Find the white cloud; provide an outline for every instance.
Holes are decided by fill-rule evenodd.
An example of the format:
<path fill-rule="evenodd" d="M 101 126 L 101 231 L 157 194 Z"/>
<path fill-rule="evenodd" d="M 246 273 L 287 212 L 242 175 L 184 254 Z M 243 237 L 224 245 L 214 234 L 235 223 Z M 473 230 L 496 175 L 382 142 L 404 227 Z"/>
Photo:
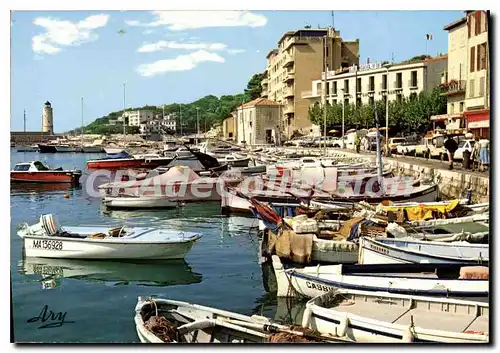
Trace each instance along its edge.
<path fill-rule="evenodd" d="M 137 69 L 138 73 L 142 76 L 152 76 L 166 73 L 166 72 L 191 70 L 203 62 L 209 61 L 221 63 L 224 62 L 224 58 L 215 53 L 211 53 L 204 50 L 200 50 L 186 55 L 181 55 L 173 59 L 166 59 L 153 62 L 154 63 L 140 65 Z"/>
<path fill-rule="evenodd" d="M 198 50 L 223 50 L 227 48 L 226 44 L 220 43 L 181 43 L 173 41 L 167 41 L 161 40 L 154 43 L 146 43 L 136 50 L 139 52 L 151 52 L 162 51 L 168 49 Z"/>
<path fill-rule="evenodd" d="M 247 11 L 152 11 L 155 17 L 154 21 L 147 23 L 142 23 L 136 20 L 126 21 L 126 24 L 133 26 L 147 26 L 151 27 L 160 26 L 164 26 L 173 31 L 179 31 L 196 28 L 219 27 L 234 27 L 238 26 L 255 27 L 261 27 L 266 25 L 267 19 L 265 16 Z"/>
<path fill-rule="evenodd" d="M 245 50 L 243 49 L 230 49 L 229 48 L 228 53 L 233 55 L 245 52 Z"/>
<path fill-rule="evenodd" d="M 256 50 L 256 53 L 260 53 L 260 50 Z"/>
<path fill-rule="evenodd" d="M 105 26 L 109 20 L 109 15 L 101 14 L 90 16 L 79 22 L 73 22 L 55 19 L 48 17 L 36 17 L 33 23 L 44 28 L 46 32 L 32 37 L 32 48 L 35 53 L 55 54 L 61 51 L 61 47 L 70 46 L 76 46 L 83 43 L 97 40 L 98 36 L 93 30 Z"/>
<path fill-rule="evenodd" d="M 154 33 L 154 30 L 148 29 L 147 29 L 143 31 L 143 35 L 144 33 L 145 35 Z"/>

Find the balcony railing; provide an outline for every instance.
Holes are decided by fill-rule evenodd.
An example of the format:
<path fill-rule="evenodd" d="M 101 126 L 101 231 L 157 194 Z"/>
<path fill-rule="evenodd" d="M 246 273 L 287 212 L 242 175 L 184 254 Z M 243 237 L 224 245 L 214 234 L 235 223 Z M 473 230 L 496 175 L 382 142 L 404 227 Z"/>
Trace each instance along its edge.
<path fill-rule="evenodd" d="M 292 104 L 287 104 L 285 105 L 283 110 L 284 114 L 294 113 L 294 105 Z"/>
<path fill-rule="evenodd" d="M 261 82 L 262 87 L 263 86 L 268 85 L 268 78 L 263 78 Z"/>
<path fill-rule="evenodd" d="M 441 84 L 440 86 L 443 90 L 443 95 L 451 95 L 464 93 L 466 88 L 466 81 L 464 80 L 451 80 L 451 81 Z"/>
<path fill-rule="evenodd" d="M 286 87 L 283 92 L 283 96 L 286 98 L 289 97 L 293 97 L 294 95 L 294 91 L 293 87 Z"/>
<path fill-rule="evenodd" d="M 287 72 L 287 73 L 283 79 L 283 82 L 286 82 L 294 80 L 295 76 L 293 71 L 289 71 L 291 72 Z"/>
<path fill-rule="evenodd" d="M 286 66 L 290 65 L 294 63 L 294 57 L 291 55 L 287 55 L 284 60 L 283 65 L 283 67 L 288 67 Z"/>

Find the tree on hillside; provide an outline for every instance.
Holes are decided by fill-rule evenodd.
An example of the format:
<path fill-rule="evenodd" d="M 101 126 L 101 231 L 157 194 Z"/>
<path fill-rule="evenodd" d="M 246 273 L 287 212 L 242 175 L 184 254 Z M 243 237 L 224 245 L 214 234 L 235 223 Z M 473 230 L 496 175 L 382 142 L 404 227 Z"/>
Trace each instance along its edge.
<path fill-rule="evenodd" d="M 249 96 L 250 100 L 258 99 L 261 95 L 262 89 L 261 83 L 264 77 L 264 73 L 257 73 L 252 76 L 252 77 L 248 83 L 246 89 L 244 90 L 245 94 Z"/>

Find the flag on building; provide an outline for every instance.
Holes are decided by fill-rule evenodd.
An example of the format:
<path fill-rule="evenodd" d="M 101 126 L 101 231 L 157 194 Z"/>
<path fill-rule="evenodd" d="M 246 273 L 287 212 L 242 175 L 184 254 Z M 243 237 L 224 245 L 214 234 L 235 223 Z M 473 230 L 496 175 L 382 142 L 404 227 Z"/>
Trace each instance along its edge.
<path fill-rule="evenodd" d="M 428 40 L 432 40 L 433 38 L 434 37 L 430 34 L 426 34 L 426 39 Z"/>

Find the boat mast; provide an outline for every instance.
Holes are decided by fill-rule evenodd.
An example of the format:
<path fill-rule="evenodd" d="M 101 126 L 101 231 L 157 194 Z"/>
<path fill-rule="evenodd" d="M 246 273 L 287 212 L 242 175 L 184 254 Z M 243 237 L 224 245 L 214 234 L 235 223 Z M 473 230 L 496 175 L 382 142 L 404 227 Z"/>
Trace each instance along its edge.
<path fill-rule="evenodd" d="M 380 138 L 379 123 L 378 118 L 377 109 L 375 109 L 375 113 L 376 133 L 376 142 L 377 160 L 377 164 L 378 168 L 377 170 L 378 182 L 381 189 L 381 191 L 383 187 L 382 184 L 383 181 L 382 176 L 382 159 L 380 142 Z"/>
<path fill-rule="evenodd" d="M 126 100 L 126 82 L 124 82 L 123 85 L 123 115 L 122 113 L 123 119 L 123 131 L 124 137 L 126 134 L 126 130 L 125 119 L 124 112 L 125 114 Z"/>
<path fill-rule="evenodd" d="M 84 127 L 83 116 L 83 97 L 81 97 L 81 146 L 83 149 L 83 138 L 84 140 L 83 131 Z"/>

